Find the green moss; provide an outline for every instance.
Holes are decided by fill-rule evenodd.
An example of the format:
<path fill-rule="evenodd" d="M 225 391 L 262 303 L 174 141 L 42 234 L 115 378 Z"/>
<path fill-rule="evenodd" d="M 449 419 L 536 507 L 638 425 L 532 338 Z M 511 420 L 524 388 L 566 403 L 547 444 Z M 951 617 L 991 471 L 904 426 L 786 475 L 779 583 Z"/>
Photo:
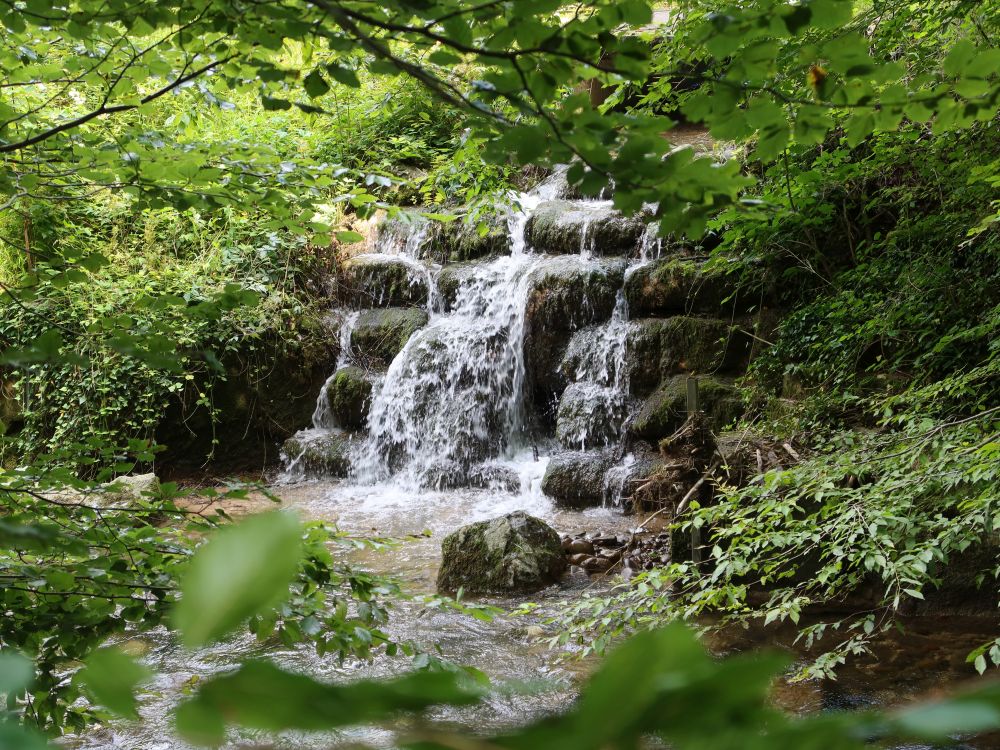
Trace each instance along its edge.
<path fill-rule="evenodd" d="M 682 375 L 671 378 L 661 385 L 643 404 L 631 425 L 631 430 L 636 436 L 654 442 L 672 434 L 686 420 L 687 376 Z M 698 379 L 700 408 L 707 416 L 712 427 L 717 430 L 731 423 L 740 417 L 743 411 L 743 402 L 736 387 L 724 381 L 713 378 L 702 377 Z"/>
<path fill-rule="evenodd" d="M 365 371 L 358 367 L 350 366 L 338 370 L 326 386 L 326 391 L 330 410 L 339 425 L 346 429 L 359 430 L 365 426 L 372 393 L 372 383 Z"/>
<path fill-rule="evenodd" d="M 361 308 L 379 308 L 426 304 L 428 295 L 426 280 L 406 261 L 395 258 L 375 257 L 362 255 L 347 260 L 341 265 L 338 283 L 338 296 L 345 305 Z"/>
<path fill-rule="evenodd" d="M 625 291 L 631 314 L 636 317 L 653 316 L 665 316 L 690 313 L 744 312 L 753 305 L 754 300 L 737 296 L 737 282 L 722 271 L 692 260 L 675 258 L 656 261 L 640 268 L 630 276 L 626 284 Z"/>

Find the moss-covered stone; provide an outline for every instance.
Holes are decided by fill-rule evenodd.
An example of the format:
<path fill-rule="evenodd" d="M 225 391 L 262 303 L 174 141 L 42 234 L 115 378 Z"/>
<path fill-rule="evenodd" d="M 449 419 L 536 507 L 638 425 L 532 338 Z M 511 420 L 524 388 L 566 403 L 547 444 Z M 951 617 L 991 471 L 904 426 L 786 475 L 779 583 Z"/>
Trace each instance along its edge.
<path fill-rule="evenodd" d="M 345 261 L 341 266 L 338 280 L 337 295 L 343 304 L 358 308 L 381 308 L 411 305 L 426 305 L 428 297 L 427 273 L 413 261 L 403 258 L 378 255 L 359 255 Z"/>
<path fill-rule="evenodd" d="M 571 507 L 588 507 L 601 505 L 605 497 L 605 478 L 613 463 L 613 459 L 608 452 L 588 451 L 584 452 L 569 452 L 555 455 L 551 457 L 542 480 L 541 488 L 544 493 L 561 504 Z"/>
<path fill-rule="evenodd" d="M 526 225 L 525 234 L 528 244 L 538 251 L 555 254 L 574 254 L 586 250 L 592 254 L 606 256 L 629 256 L 637 254 L 643 236 L 646 230 L 644 219 L 637 217 L 626 218 L 609 206 L 585 202 L 547 201 L 537 207 Z"/>
<path fill-rule="evenodd" d="M 648 393 L 669 376 L 681 373 L 702 374 L 738 374 L 745 368 L 749 354 L 751 340 L 739 327 L 719 319 L 675 316 L 668 318 L 650 318 L 634 320 L 629 325 L 627 345 L 631 391 L 639 395 Z"/>
<path fill-rule="evenodd" d="M 402 349 L 412 334 L 424 326 L 429 319 L 425 310 L 417 308 L 389 308 L 382 310 L 367 310 L 360 313 L 351 334 L 351 347 L 353 352 L 375 366 L 385 368 Z"/>
<path fill-rule="evenodd" d="M 464 263 L 454 263 L 445 265 L 438 273 L 436 279 L 436 286 L 438 297 L 441 301 L 444 310 L 448 311 L 453 308 L 460 288 L 474 277 L 476 270 L 480 266 L 476 263 L 468 262 Z"/>
<path fill-rule="evenodd" d="M 516 511 L 502 517 L 465 526 L 448 535 L 442 543 L 442 561 L 437 580 L 437 589 L 443 593 L 453 593 L 460 589 L 476 594 L 513 594 L 530 593 L 557 582 L 567 566 L 559 535 L 544 522 L 522 511 Z"/>
<path fill-rule="evenodd" d="M 531 289 L 527 299 L 524 338 L 525 363 L 536 405 L 551 403 L 568 382 L 559 369 L 569 340 L 575 330 L 591 324 L 608 320 L 614 307 L 616 295 L 624 276 L 624 261 L 587 261 L 577 258 L 553 258 L 542 264 L 532 272 Z"/>
<path fill-rule="evenodd" d="M 350 470 L 350 454 L 353 439 L 351 435 L 340 431 L 311 429 L 301 431 L 284 442 L 282 449 L 282 458 L 288 472 L 294 476 L 307 477 L 346 477 Z"/>
<path fill-rule="evenodd" d="M 366 424 L 373 386 L 373 379 L 369 373 L 355 365 L 342 368 L 335 372 L 326 385 L 327 406 L 330 414 L 338 425 L 349 430 L 362 430 Z"/>
<path fill-rule="evenodd" d="M 618 436 L 625 414 L 625 396 L 611 388 L 588 382 L 571 383 L 560 396 L 556 420 L 556 437 L 565 448 L 581 449 L 608 446 Z"/>
<path fill-rule="evenodd" d="M 503 217 L 491 217 L 475 223 L 464 221 L 457 221 L 441 225 L 433 246 L 434 257 L 441 261 L 460 262 L 502 255 L 510 252 L 511 246 L 510 233 L 506 222 Z M 480 223 L 485 229 L 485 233 L 480 233 Z"/>
<path fill-rule="evenodd" d="M 668 316 L 695 313 L 706 313 L 711 314 L 745 312 L 754 301 L 737 295 L 736 281 L 720 270 L 708 270 L 704 264 L 696 261 L 683 259 L 666 259 L 652 262 L 637 269 L 626 281 L 625 291 L 630 313 L 634 317 Z"/>
<path fill-rule="evenodd" d="M 631 423 L 630 429 L 633 434 L 654 443 L 674 433 L 686 420 L 687 386 L 687 376 L 682 375 L 668 379 L 643 403 Z M 717 430 L 737 420 L 743 414 L 743 403 L 738 390 L 734 385 L 723 380 L 707 377 L 698 377 L 700 410 L 707 415 L 710 425 Z"/>

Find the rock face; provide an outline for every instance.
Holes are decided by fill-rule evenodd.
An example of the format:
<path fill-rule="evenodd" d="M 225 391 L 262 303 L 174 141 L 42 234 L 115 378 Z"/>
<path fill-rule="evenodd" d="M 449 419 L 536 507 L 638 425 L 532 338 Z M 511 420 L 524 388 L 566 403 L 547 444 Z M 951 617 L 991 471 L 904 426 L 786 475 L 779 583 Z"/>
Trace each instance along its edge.
<path fill-rule="evenodd" d="M 348 366 L 340 369 L 335 373 L 326 385 L 326 395 L 329 412 L 337 424 L 348 430 L 359 430 L 365 427 L 373 386 L 372 377 L 364 370 L 355 366 Z"/>
<path fill-rule="evenodd" d="M 474 594 L 511 594 L 530 593 L 557 582 L 566 568 L 566 562 L 559 535 L 544 522 L 522 511 L 516 511 L 502 517 L 465 526 L 448 535 L 442 543 L 442 562 L 437 581 L 438 591 L 445 593 L 454 593 L 460 588 Z"/>
<path fill-rule="evenodd" d="M 629 276 L 624 289 L 632 318 L 655 316 L 667 316 L 697 313 L 708 313 L 745 312 L 752 303 L 750 299 L 732 298 L 736 290 L 736 283 L 721 271 L 705 269 L 704 265 L 692 260 L 676 259 L 663 259 L 639 268 Z"/>
<path fill-rule="evenodd" d="M 667 380 L 645 401 L 632 421 L 631 430 L 634 435 L 655 443 L 661 439 L 669 436 L 685 422 L 686 413 L 687 376 L 682 375 Z M 717 430 L 739 418 L 743 412 L 743 403 L 735 386 L 720 379 L 699 377 L 699 393 L 700 409 L 707 415 L 710 426 Z"/>
<path fill-rule="evenodd" d="M 649 318 L 630 321 L 628 335 L 628 348 L 632 365 L 630 369 L 630 386 L 633 393 L 645 394 L 655 389 L 660 382 L 673 375 L 681 373 L 704 374 L 737 372 L 742 370 L 749 356 L 751 339 L 736 326 L 722 320 L 684 316 L 665 318 Z"/>
<path fill-rule="evenodd" d="M 589 451 L 587 452 L 568 452 L 551 457 L 542 481 L 541 488 L 544 493 L 564 505 L 571 507 L 588 507 L 603 504 L 606 475 L 613 463 L 612 458 L 605 452 Z"/>
<path fill-rule="evenodd" d="M 343 432 L 322 430 L 303 430 L 284 442 L 282 451 L 289 473 L 307 476 L 346 477 L 350 470 L 350 453 L 352 436 Z"/>
<path fill-rule="evenodd" d="M 612 256 L 627 256 L 635 254 L 646 230 L 644 221 L 640 217 L 626 218 L 609 206 L 605 208 L 588 205 L 583 206 L 566 201 L 548 201 L 539 205 L 528 222 L 525 232 L 528 243 L 538 251 L 556 254 L 571 254 L 586 250 L 593 254 Z"/>
<path fill-rule="evenodd" d="M 428 288 L 425 274 L 413 263 L 402 258 L 377 255 L 360 255 L 345 261 L 340 270 L 337 294 L 343 304 L 357 308 L 372 308 L 399 307 L 409 305 L 426 305 L 428 297 Z"/>
<path fill-rule="evenodd" d="M 626 406 L 623 396 L 611 388 L 588 382 L 571 383 L 563 392 L 560 398 L 556 418 L 556 437 L 565 448 L 578 449 L 608 446 L 619 435 L 621 424 L 625 416 Z"/>
<path fill-rule="evenodd" d="M 351 334 L 351 346 L 364 360 L 380 368 L 386 368 L 403 347 L 414 332 L 427 324 L 428 316 L 424 309 L 412 308 L 390 308 L 382 310 L 366 310 L 359 315 Z"/>

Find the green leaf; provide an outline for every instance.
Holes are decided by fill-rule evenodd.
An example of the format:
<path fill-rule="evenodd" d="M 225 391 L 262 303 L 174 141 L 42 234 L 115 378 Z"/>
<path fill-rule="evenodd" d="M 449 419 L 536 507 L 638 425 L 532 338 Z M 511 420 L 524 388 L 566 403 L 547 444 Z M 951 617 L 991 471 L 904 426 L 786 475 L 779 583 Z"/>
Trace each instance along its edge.
<path fill-rule="evenodd" d="M 174 609 L 173 622 L 181 634 L 184 644 L 192 648 L 204 645 L 225 635 L 249 617 L 263 612 L 278 604 L 288 596 L 288 588 L 296 573 L 302 555 L 301 526 L 295 515 L 278 511 L 253 516 L 236 525 L 221 529 L 203 546 L 198 549 L 181 581 L 181 599 Z"/>
<path fill-rule="evenodd" d="M 365 239 L 363 235 L 354 231 L 339 231 L 335 233 L 337 241 L 343 243 L 348 244 L 360 242 Z"/>
<path fill-rule="evenodd" d="M 362 681 L 347 685 L 328 685 L 306 676 L 288 672 L 269 662 L 252 660 L 235 672 L 211 679 L 200 687 L 195 697 L 179 706 L 176 713 L 176 724 L 179 732 L 190 741 L 208 745 L 220 744 L 225 736 L 225 721 L 253 729 L 276 731 L 291 729 L 317 731 L 386 719 L 402 711 L 418 711 L 440 704 L 469 705 L 478 701 L 483 691 L 470 681 L 453 672 L 419 672 L 389 681 Z"/>
<path fill-rule="evenodd" d="M 34 679 L 34 665 L 27 657 L 10 649 L 0 650 L 0 694 L 18 693 L 28 687 Z"/>
<path fill-rule="evenodd" d="M 118 649 L 114 648 L 103 648 L 92 653 L 85 661 L 85 666 L 75 675 L 96 703 L 104 706 L 120 716 L 134 718 L 138 717 L 135 689 L 152 675 L 149 670 Z"/>
<path fill-rule="evenodd" d="M 329 85 L 318 70 L 312 70 L 305 78 L 303 82 L 304 89 L 309 97 L 314 99 L 322 96 L 327 93 L 330 89 Z"/>

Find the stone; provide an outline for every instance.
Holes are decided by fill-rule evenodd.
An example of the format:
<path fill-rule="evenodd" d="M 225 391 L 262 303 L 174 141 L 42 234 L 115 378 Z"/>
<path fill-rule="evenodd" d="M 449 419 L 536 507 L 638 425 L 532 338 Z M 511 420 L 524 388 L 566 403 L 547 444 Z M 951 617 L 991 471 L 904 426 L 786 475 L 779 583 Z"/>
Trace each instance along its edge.
<path fill-rule="evenodd" d="M 609 319 L 615 306 L 616 295 L 623 281 L 625 264 L 621 261 L 591 260 L 563 257 L 546 260 L 535 269 L 530 277 L 531 288 L 526 303 L 524 341 L 525 366 L 536 409 L 545 410 L 547 405 L 553 403 L 569 382 L 559 368 L 573 331 Z M 553 409 L 548 418 L 555 418 Z"/>
<path fill-rule="evenodd" d="M 475 263 L 451 263 L 442 267 L 435 280 L 437 293 L 445 312 L 453 310 L 460 287 L 474 277 L 476 270 L 482 266 Z"/>
<path fill-rule="evenodd" d="M 105 489 L 114 497 L 114 501 L 128 503 L 147 501 L 159 495 L 160 491 L 160 481 L 154 473 L 118 476 L 113 482 L 105 485 Z"/>
<path fill-rule="evenodd" d="M 556 437 L 564 448 L 581 450 L 594 447 L 605 447 L 613 443 L 620 433 L 622 424 L 626 415 L 626 404 L 624 394 L 612 388 L 586 382 L 581 382 L 568 385 L 560 397 L 556 419 Z"/>
<path fill-rule="evenodd" d="M 357 308 L 376 308 L 399 307 L 410 305 L 426 305 L 428 298 L 427 272 L 415 261 L 403 257 L 376 255 L 358 255 L 344 261 L 340 267 L 337 288 L 337 296 L 344 305 Z"/>
<path fill-rule="evenodd" d="M 501 214 L 445 221 L 427 219 L 423 213 L 440 213 L 440 209 L 428 208 L 412 208 L 403 211 L 393 218 L 387 218 L 379 224 L 375 248 L 383 253 L 404 254 L 412 258 L 428 259 L 439 263 L 467 261 L 510 253 L 510 235 L 505 215 Z M 480 234 L 479 225 L 485 226 L 485 232 Z"/>
<path fill-rule="evenodd" d="M 611 457 L 607 452 L 589 451 L 585 452 L 570 452 L 553 455 L 550 459 L 541 483 L 542 492 L 560 504 L 571 507 L 585 507 L 600 506 L 604 500 L 605 477 L 613 462 Z"/>
<path fill-rule="evenodd" d="M 674 433 L 686 420 L 687 377 L 683 375 L 668 379 L 644 402 L 631 422 L 630 431 L 636 436 L 654 443 Z M 699 400 L 701 410 L 707 415 L 710 426 L 717 431 L 740 418 L 743 413 L 743 403 L 737 388 L 729 382 L 717 378 L 699 377 Z"/>
<path fill-rule="evenodd" d="M 409 307 L 362 311 L 358 317 L 351 334 L 351 348 L 364 361 L 376 367 L 387 368 L 397 354 L 401 351 L 412 334 L 428 323 L 428 313 L 420 308 Z"/>
<path fill-rule="evenodd" d="M 741 296 L 734 296 L 737 290 L 736 279 L 730 277 L 721 270 L 707 268 L 705 264 L 694 260 L 670 258 L 651 262 L 640 267 L 630 274 L 625 284 L 625 293 L 632 318 L 683 315 L 695 313 L 720 314 L 740 314 L 752 307 L 755 300 Z"/>
<path fill-rule="evenodd" d="M 522 511 L 516 511 L 501 517 L 464 526 L 447 536 L 442 543 L 442 561 L 437 580 L 438 592 L 453 593 L 460 589 L 472 594 L 516 594 L 531 593 L 558 582 L 567 566 L 558 534 L 544 522 Z"/>
<path fill-rule="evenodd" d="M 594 544 L 586 539 L 571 539 L 565 547 L 567 552 L 573 554 L 577 554 L 581 553 L 589 555 L 594 553 Z"/>
<path fill-rule="evenodd" d="M 630 321 L 627 336 L 630 388 L 632 393 L 639 395 L 648 394 L 661 382 L 670 376 L 681 373 L 700 374 L 738 374 L 745 368 L 750 352 L 751 338 L 738 327 L 723 320 L 685 316 L 675 316 L 667 318 L 647 318 Z"/>
<path fill-rule="evenodd" d="M 348 430 L 360 430 L 365 427 L 375 378 L 368 372 L 356 366 L 347 366 L 337 370 L 327 383 L 325 387 L 328 410 L 336 425 Z"/>
<path fill-rule="evenodd" d="M 636 255 L 646 229 L 643 217 L 625 217 L 607 204 L 590 202 L 574 202 L 558 200 L 542 202 L 534 211 L 525 228 L 525 236 L 529 245 L 540 252 L 555 254 L 575 254 L 583 251 L 602 256 L 627 256 Z"/>
<path fill-rule="evenodd" d="M 312 429 L 300 431 L 283 443 L 282 455 L 287 471 L 294 477 L 331 477 L 342 478 L 348 476 L 351 467 L 350 456 L 353 440 L 351 435 L 337 430 L 323 430 Z"/>

